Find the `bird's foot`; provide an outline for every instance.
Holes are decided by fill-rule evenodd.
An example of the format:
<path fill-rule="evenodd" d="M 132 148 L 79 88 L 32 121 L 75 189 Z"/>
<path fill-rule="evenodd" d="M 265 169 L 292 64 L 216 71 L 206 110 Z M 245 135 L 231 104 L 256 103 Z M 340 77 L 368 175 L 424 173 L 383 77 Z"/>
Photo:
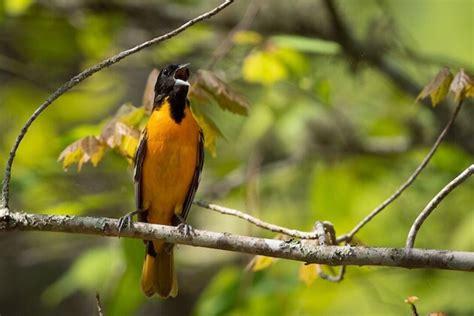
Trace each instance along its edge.
<path fill-rule="evenodd" d="M 180 222 L 180 223 L 177 227 L 178 230 L 183 234 L 188 237 L 192 236 L 196 236 L 196 233 L 194 229 L 191 225 L 187 224 L 186 221 L 181 215 L 177 214 L 176 215 L 176 216 Z"/>
<path fill-rule="evenodd" d="M 144 212 L 144 210 L 138 209 L 137 210 L 130 212 L 119 218 L 118 229 L 119 235 L 123 229 L 127 228 L 131 228 L 133 224 L 133 216 L 134 216 L 140 213 Z"/>

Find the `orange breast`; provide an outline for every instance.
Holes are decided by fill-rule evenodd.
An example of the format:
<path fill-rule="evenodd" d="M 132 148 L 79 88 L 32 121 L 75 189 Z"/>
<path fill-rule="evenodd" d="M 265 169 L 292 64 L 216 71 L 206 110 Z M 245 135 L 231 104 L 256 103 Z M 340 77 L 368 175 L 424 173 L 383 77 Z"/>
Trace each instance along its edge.
<path fill-rule="evenodd" d="M 142 171 L 142 191 L 143 207 L 148 210 L 148 222 L 152 223 L 169 225 L 175 212 L 180 213 L 191 183 L 196 166 L 196 161 L 198 148 L 199 128 L 189 109 L 186 106 L 184 118 L 179 125 L 170 117 L 170 106 L 167 101 L 162 106 L 153 112 L 147 124 L 147 148 Z"/>

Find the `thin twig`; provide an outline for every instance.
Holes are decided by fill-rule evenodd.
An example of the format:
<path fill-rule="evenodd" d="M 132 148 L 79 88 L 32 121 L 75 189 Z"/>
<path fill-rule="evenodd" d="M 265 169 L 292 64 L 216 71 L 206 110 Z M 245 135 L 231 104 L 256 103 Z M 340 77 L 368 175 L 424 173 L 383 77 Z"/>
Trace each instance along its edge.
<path fill-rule="evenodd" d="M 39 231 L 62 232 L 103 236 L 126 237 L 147 240 L 162 240 L 170 243 L 181 244 L 259 255 L 334 266 L 347 265 L 367 265 L 412 268 L 419 268 L 442 269 L 464 271 L 474 271 L 474 253 L 457 251 L 425 249 L 385 248 L 377 248 L 345 246 L 328 246 L 308 245 L 295 240 L 280 240 L 259 238 L 194 229 L 192 234 L 185 234 L 178 227 L 137 222 L 130 227 L 124 229 L 119 233 L 117 219 L 56 215 L 32 214 L 17 212 L 5 212 L 0 209 L 0 232 L 17 231 Z"/>
<path fill-rule="evenodd" d="M 348 233 L 337 238 L 338 243 L 345 241 L 350 241 L 357 232 L 368 223 L 377 215 L 390 204 L 396 199 L 411 185 L 426 166 L 429 162 L 435 153 L 440 144 L 453 124 L 462 106 L 462 102 L 459 102 L 452 115 L 450 119 L 436 140 L 434 144 L 431 148 L 429 152 L 420 164 L 412 174 L 400 188 L 381 204 L 377 207 L 367 216 L 360 222 Z"/>
<path fill-rule="evenodd" d="M 320 278 L 331 282 L 337 283 L 341 282 L 344 278 L 346 270 L 346 266 L 345 265 L 341 266 L 341 267 L 338 274 L 334 276 L 335 275 L 329 275 L 323 272 L 320 265 L 317 265 L 316 267 L 318 275 Z"/>
<path fill-rule="evenodd" d="M 269 223 L 263 221 L 250 215 L 240 211 L 202 201 L 194 201 L 193 203 L 200 207 L 215 211 L 216 211 L 222 214 L 231 215 L 245 220 L 257 226 L 268 230 L 273 232 L 280 233 L 293 237 L 297 238 L 306 239 L 318 239 L 318 232 L 304 232 L 292 229 L 289 229 L 284 227 Z"/>
<path fill-rule="evenodd" d="M 11 175 L 11 171 L 15 155 L 21 142 L 31 125 L 37 118 L 51 103 L 80 82 L 97 72 L 118 62 L 126 57 L 135 53 L 143 49 L 151 46 L 173 37 L 177 35 L 196 23 L 209 18 L 216 14 L 235 1 L 233 0 L 226 0 L 226 1 L 213 9 L 189 21 L 172 31 L 163 35 L 124 51 L 104 61 L 85 70 L 68 81 L 64 84 L 48 97 L 46 101 L 37 108 L 25 124 L 18 135 L 10 152 L 5 171 L 3 180 L 2 193 L 0 204 L 0 208 L 4 207 L 7 208 L 9 200 L 9 187 Z"/>
<path fill-rule="evenodd" d="M 416 308 L 415 304 L 410 304 L 413 316 L 419 316 L 419 315 Z"/>
<path fill-rule="evenodd" d="M 329 18 L 330 18 L 333 29 L 333 36 L 340 42 L 342 46 L 346 48 L 351 47 L 357 45 L 353 40 L 348 28 L 345 24 L 339 13 L 336 8 L 334 0 L 324 0 L 325 6 L 329 14 Z"/>
<path fill-rule="evenodd" d="M 101 316 L 105 315 L 103 314 L 103 310 L 100 298 L 99 292 L 96 292 L 96 299 L 98 315 Z"/>
<path fill-rule="evenodd" d="M 406 248 L 413 248 L 416 236 L 421 226 L 424 222 L 431 214 L 434 210 L 445 197 L 474 173 L 474 164 L 472 164 L 448 184 L 432 199 L 418 216 L 411 227 L 407 239 L 406 244 Z"/>

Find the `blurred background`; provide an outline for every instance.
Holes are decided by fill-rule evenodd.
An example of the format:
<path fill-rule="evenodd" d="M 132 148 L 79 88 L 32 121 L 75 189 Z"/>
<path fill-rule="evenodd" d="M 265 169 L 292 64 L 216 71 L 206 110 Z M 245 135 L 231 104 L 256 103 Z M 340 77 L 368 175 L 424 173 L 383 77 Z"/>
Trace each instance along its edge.
<path fill-rule="evenodd" d="M 111 150 L 96 168 L 86 164 L 79 173 L 73 166 L 66 173 L 56 158 L 67 145 L 85 135 L 96 134 L 124 102 L 139 106 L 150 69 L 172 62 L 191 62 L 191 72 L 208 68 L 249 100 L 249 116 L 236 115 L 209 104 L 206 110 L 224 137 L 218 139 L 216 157 L 208 153 L 197 198 L 245 211 L 269 222 L 302 230 L 310 230 L 316 220 L 331 220 L 339 234 L 345 233 L 396 189 L 419 164 L 455 107 L 450 101 L 435 107 L 415 102 L 415 97 L 443 66 L 474 72 L 474 1 L 468 0 L 238 1 L 208 21 L 196 25 L 172 39 L 134 55 L 94 75 L 60 98 L 34 123 L 18 151 L 13 170 L 10 205 L 13 209 L 39 213 L 118 217 L 135 208 L 129 162 Z M 337 284 L 318 279 L 308 285 L 299 278 L 302 263 L 280 260 L 258 273 L 245 270 L 251 256 L 179 245 L 176 255 L 180 292 L 176 299 L 145 298 L 138 287 L 144 250 L 139 240 L 34 232 L 0 233 L 0 315 L 96 315 L 95 293 L 99 292 L 107 315 L 410 315 L 410 308 L 402 301 L 411 294 L 420 297 L 417 306 L 421 314 L 440 310 L 452 315 L 474 315 L 474 274 L 456 272 L 349 266 L 344 282 Z M 2 169 L 14 139 L 29 115 L 61 84 L 85 68 L 130 47 L 171 30 L 219 3 L 215 1 L 83 0 L 1 0 L 0 5 L 0 165 Z M 463 108 L 458 120 L 426 170 L 401 198 L 379 215 L 356 236 L 360 242 L 372 246 L 403 247 L 411 223 L 428 201 L 448 182 L 474 161 L 472 101 Z M 429 248 L 474 251 L 474 183 L 471 179 L 447 197 L 421 229 L 416 246 Z M 276 236 L 240 220 L 194 207 L 188 222 L 196 228 L 272 238 Z"/>

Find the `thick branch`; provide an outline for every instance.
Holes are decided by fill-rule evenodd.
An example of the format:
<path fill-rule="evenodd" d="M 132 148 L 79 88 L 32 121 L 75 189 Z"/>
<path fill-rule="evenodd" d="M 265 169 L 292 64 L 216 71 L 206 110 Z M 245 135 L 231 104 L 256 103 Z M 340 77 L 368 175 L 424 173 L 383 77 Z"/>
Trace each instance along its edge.
<path fill-rule="evenodd" d="M 377 207 L 367 216 L 354 227 L 349 233 L 337 238 L 337 243 L 344 241 L 350 241 L 357 232 L 364 226 L 368 223 L 377 215 L 384 209 L 401 195 L 415 180 L 427 165 L 435 153 L 437 149 L 445 137 L 447 133 L 453 124 L 462 106 L 462 102 L 463 101 L 459 102 L 450 119 L 440 134 L 428 153 L 420 164 L 415 170 L 409 178 L 401 185 L 399 189 L 395 192 L 381 204 Z"/>
<path fill-rule="evenodd" d="M 118 62 L 126 57 L 135 53 L 143 49 L 161 42 L 177 35 L 196 23 L 209 18 L 215 15 L 233 2 L 235 0 L 226 0 L 225 2 L 213 9 L 189 21 L 170 32 L 146 42 L 124 51 L 104 61 L 85 70 L 68 81 L 59 88 L 42 104 L 38 107 L 25 124 L 16 139 L 14 144 L 11 149 L 5 170 L 3 181 L 1 201 L 0 202 L 0 208 L 4 207 L 8 207 L 9 197 L 9 186 L 11 175 L 11 170 L 16 152 L 21 142 L 31 125 L 37 118 L 51 103 L 73 87 L 95 73 Z"/>
<path fill-rule="evenodd" d="M 143 239 L 159 239 L 167 242 L 253 254 L 329 265 L 364 265 L 455 270 L 464 271 L 474 271 L 474 253 L 440 250 L 353 247 L 349 246 L 319 246 L 305 245 L 298 241 L 286 241 L 258 238 L 199 230 L 194 230 L 193 234 L 182 234 L 178 228 L 170 226 L 166 226 L 143 223 L 135 223 L 133 227 L 123 230 L 119 236 L 124 237 Z M 0 231 L 42 231 L 76 233 L 103 236 L 118 236 L 118 220 L 106 218 L 30 214 L 14 212 L 10 212 L 6 209 L 0 209 Z"/>
<path fill-rule="evenodd" d="M 406 245 L 407 248 L 413 248 L 416 236 L 421 226 L 443 199 L 451 192 L 462 183 L 470 176 L 474 173 L 474 164 L 472 164 L 447 185 L 432 199 L 418 216 L 411 227 L 407 238 Z"/>

